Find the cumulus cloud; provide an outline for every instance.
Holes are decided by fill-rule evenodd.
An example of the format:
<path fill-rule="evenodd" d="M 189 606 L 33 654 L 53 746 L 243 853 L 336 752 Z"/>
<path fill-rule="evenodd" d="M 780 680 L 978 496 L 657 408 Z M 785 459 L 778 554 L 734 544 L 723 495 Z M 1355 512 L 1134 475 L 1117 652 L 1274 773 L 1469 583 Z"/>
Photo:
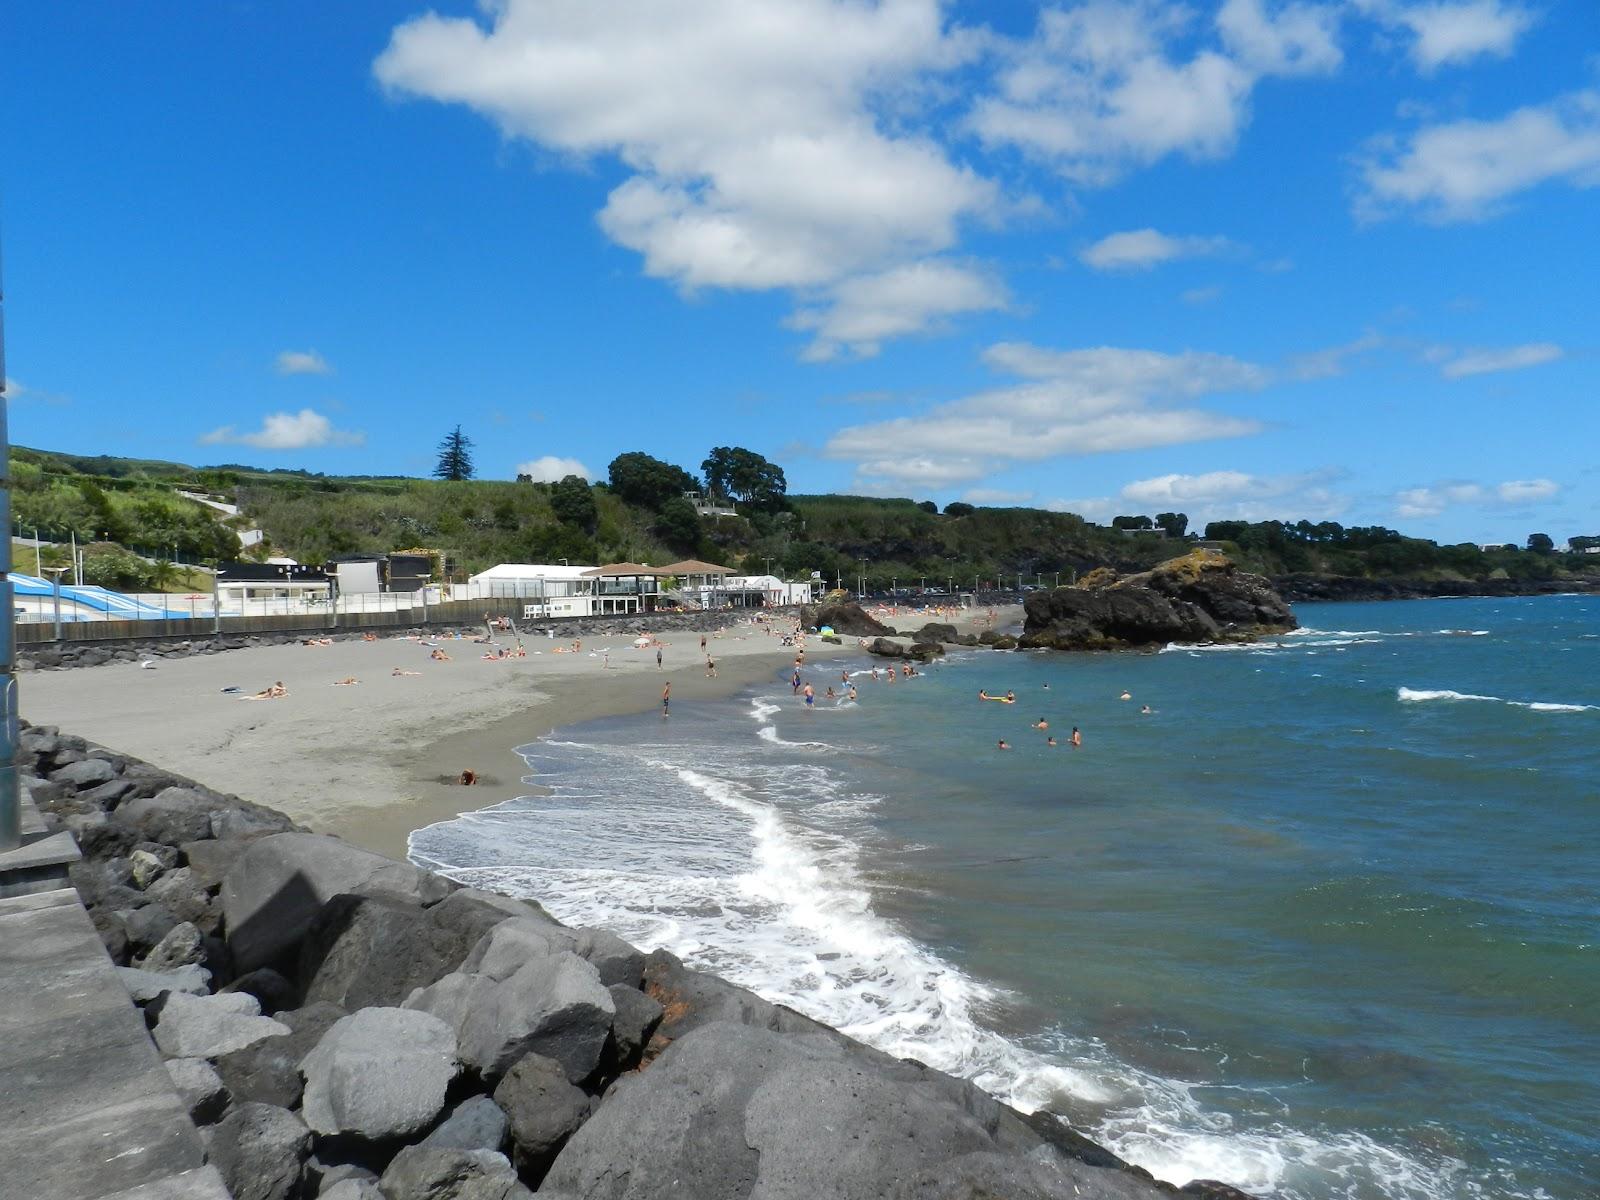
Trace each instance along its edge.
<path fill-rule="evenodd" d="M 275 370 L 281 375 L 323 375 L 330 374 L 333 368 L 321 354 L 314 350 L 301 351 L 285 350 L 279 353 L 275 361 Z"/>
<path fill-rule="evenodd" d="M 246 445 L 265 450 L 296 450 L 331 445 L 359 445 L 365 442 L 364 433 L 335 430 L 326 416 L 306 407 L 297 413 L 280 412 L 266 415 L 259 430 L 241 433 L 232 425 L 223 426 L 202 435 L 198 441 L 204 445 L 231 444 Z"/>
<path fill-rule="evenodd" d="M 1411 35 L 1410 53 L 1417 67 L 1426 75 L 1444 66 L 1460 66 L 1482 56 L 1508 58 L 1520 36 L 1535 24 L 1538 17 L 1525 7 L 1496 0 L 1422 0 L 1408 4 L 1391 0 L 1358 0 L 1358 9 L 1386 25 Z"/>
<path fill-rule="evenodd" d="M 984 269 L 940 260 L 929 260 L 901 265 L 880 273 L 847 278 L 830 290 L 822 304 L 800 310 L 785 322 L 792 328 L 814 332 L 814 340 L 802 355 L 807 361 L 828 361 L 848 354 L 866 358 L 876 354 L 885 339 L 923 332 L 937 332 L 948 319 L 965 313 L 1003 308 L 1007 300 L 1005 287 Z"/>
<path fill-rule="evenodd" d="M 1561 485 L 1551 480 L 1541 478 L 1530 480 L 1517 480 L 1488 485 L 1466 481 L 1446 481 L 1427 486 L 1405 489 L 1396 493 L 1393 499 L 1395 514 L 1401 518 L 1424 519 L 1435 517 L 1451 507 L 1464 505 L 1482 508 L 1495 507 L 1521 507 L 1554 499 L 1561 492 Z"/>
<path fill-rule="evenodd" d="M 1562 347 L 1552 343 L 1532 343 L 1512 347 L 1447 350 L 1436 356 L 1443 376 L 1452 379 L 1523 369 L 1556 361 L 1563 356 Z"/>
<path fill-rule="evenodd" d="M 685 289 L 799 290 L 806 306 L 796 321 L 818 335 L 813 358 L 844 342 L 865 353 L 877 342 L 997 301 L 970 276 L 964 292 L 921 311 L 883 281 L 897 270 L 912 270 L 956 244 L 962 222 L 996 208 L 996 185 L 953 159 L 916 120 L 924 76 L 958 66 L 972 54 L 972 40 L 948 32 L 939 0 L 891 0 L 869 5 L 846 0 L 703 0 L 589 0 L 585 3 L 503 0 L 487 8 L 486 21 L 427 14 L 400 24 L 373 69 L 390 93 L 467 105 L 495 122 L 503 133 L 578 159 L 614 158 L 630 173 L 611 193 L 597 219 L 609 237 L 643 256 L 645 272 Z M 864 307 L 875 286 L 890 293 L 882 313 Z"/>
<path fill-rule="evenodd" d="M 1190 9 L 1149 0 L 1091 0 L 1074 8 L 1044 8 L 1032 37 L 1008 44 L 994 95 L 979 99 L 970 118 L 975 133 L 989 146 L 1016 146 L 1082 184 L 1108 184 L 1130 169 L 1178 153 L 1194 159 L 1218 158 L 1231 150 L 1248 118 L 1251 93 L 1263 77 L 1323 74 L 1337 70 L 1343 58 L 1337 42 L 1339 6 L 1307 3 L 1267 4 L 1260 0 L 1227 0 L 1218 11 L 1209 38 L 1193 29 Z"/>
<path fill-rule="evenodd" d="M 3 391 L 7 402 L 25 401 L 56 406 L 68 404 L 70 400 L 66 395 L 44 391 L 25 385 L 20 380 L 7 376 L 3 380 Z"/>
<path fill-rule="evenodd" d="M 516 475 L 528 475 L 535 482 L 556 482 L 570 475 L 576 475 L 586 480 L 592 480 L 595 476 L 582 462 L 574 458 L 547 455 L 516 465 Z"/>
<path fill-rule="evenodd" d="M 1344 473 L 1332 467 L 1310 472 L 1265 476 L 1234 470 L 1222 470 L 1198 474 L 1167 474 L 1128 483 L 1115 496 L 1053 501 L 1049 507 L 1059 511 L 1071 511 L 1097 521 L 1116 514 L 1153 514 L 1164 511 L 1183 511 L 1190 515 L 1192 528 L 1211 520 L 1226 519 L 1266 520 L 1280 518 L 1318 520 L 1332 519 L 1347 510 L 1350 500 L 1334 486 Z"/>
<path fill-rule="evenodd" d="M 1151 228 L 1111 234 L 1083 249 L 1078 256 L 1085 264 L 1098 271 L 1128 271 L 1149 270 L 1160 264 L 1180 259 L 1215 255 L 1229 249 L 1229 239 L 1217 236 L 1171 236 Z"/>
<path fill-rule="evenodd" d="M 1580 189 L 1600 186 L 1600 91 L 1586 90 L 1560 97 L 1546 104 L 1524 107 L 1496 120 L 1462 120 L 1424 127 L 1405 139 L 1383 138 L 1370 145 L 1360 164 L 1360 185 L 1355 204 L 1357 215 L 1372 221 L 1412 211 L 1433 222 L 1481 221 L 1502 212 L 1511 197 L 1543 184 L 1563 183 Z"/>
<path fill-rule="evenodd" d="M 936 406 L 919 415 L 847 427 L 832 435 L 823 451 L 828 457 L 856 461 L 859 479 L 885 478 L 936 486 L 975 481 L 1008 465 L 1065 456 L 1155 447 L 1252 434 L 1262 429 L 1257 421 L 1181 404 L 1210 395 L 1258 390 L 1272 377 L 1267 369 L 1223 355 L 1192 351 L 1174 353 L 1105 347 L 1062 351 L 1021 343 L 1000 343 L 984 351 L 986 364 L 1021 381 Z"/>

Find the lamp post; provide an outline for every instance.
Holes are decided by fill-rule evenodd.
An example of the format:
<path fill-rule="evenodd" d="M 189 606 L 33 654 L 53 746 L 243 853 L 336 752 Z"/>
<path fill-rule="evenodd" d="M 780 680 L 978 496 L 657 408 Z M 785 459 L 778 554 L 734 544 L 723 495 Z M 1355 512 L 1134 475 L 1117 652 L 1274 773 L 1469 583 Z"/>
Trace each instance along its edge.
<path fill-rule="evenodd" d="M 62 638 L 61 597 L 61 577 L 68 568 L 60 567 L 45 568 L 53 576 L 53 600 L 54 640 L 59 642 Z"/>
<path fill-rule="evenodd" d="M 215 564 L 213 570 L 213 628 L 214 634 L 220 635 L 222 630 L 220 604 L 220 583 L 221 563 L 219 559 Z"/>
<path fill-rule="evenodd" d="M 431 579 L 431 573 L 423 573 L 420 577 L 422 584 L 421 593 L 422 605 L 422 624 L 425 628 L 428 620 L 428 610 L 427 606 L 428 598 L 428 586 Z"/>
<path fill-rule="evenodd" d="M 0 552 L 0 601 L 5 611 L 0 616 L 0 852 L 16 849 L 21 845 L 20 815 L 20 787 L 16 762 L 19 742 L 17 691 L 15 672 L 15 605 L 9 575 L 12 564 L 12 541 L 8 535 Z M 9 529 L 11 522 L 11 478 L 9 466 L 9 441 L 5 419 L 5 385 L 3 324 L 0 320 L 0 521 Z"/>
<path fill-rule="evenodd" d="M 865 578 L 867 559 L 864 557 L 859 560 L 861 564 L 861 571 L 858 580 L 858 599 L 865 600 Z"/>

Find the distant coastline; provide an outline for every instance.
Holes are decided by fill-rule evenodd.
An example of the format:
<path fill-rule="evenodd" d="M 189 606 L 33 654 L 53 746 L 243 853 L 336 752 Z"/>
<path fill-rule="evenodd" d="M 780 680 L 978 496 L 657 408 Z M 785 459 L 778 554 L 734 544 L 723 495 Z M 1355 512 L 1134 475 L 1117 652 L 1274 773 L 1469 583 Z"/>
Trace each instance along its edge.
<path fill-rule="evenodd" d="M 1350 576 L 1328 576 L 1304 574 L 1289 574 L 1272 577 L 1273 587 L 1289 602 L 1323 602 L 1434 599 L 1466 597 L 1515 597 L 1600 592 L 1600 574 L 1541 580 L 1495 579 L 1473 580 L 1376 579 Z"/>

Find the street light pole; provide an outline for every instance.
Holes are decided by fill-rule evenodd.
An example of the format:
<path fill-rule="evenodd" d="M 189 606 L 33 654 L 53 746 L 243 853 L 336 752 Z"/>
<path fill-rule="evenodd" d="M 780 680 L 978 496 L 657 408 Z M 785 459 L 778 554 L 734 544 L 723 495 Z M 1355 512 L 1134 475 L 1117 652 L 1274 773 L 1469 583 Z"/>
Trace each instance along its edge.
<path fill-rule="evenodd" d="M 0 552 L 0 604 L 4 604 L 4 613 L 0 615 L 0 852 L 13 850 L 21 846 L 20 784 L 17 763 L 19 740 L 17 685 L 15 673 L 15 604 L 9 576 L 12 564 L 12 541 L 8 535 Z M 12 518 L 9 442 L 6 421 L 3 319 L 0 319 L 0 521 L 9 530 Z M 3 290 L 0 290 L 0 306 L 3 306 Z"/>
<path fill-rule="evenodd" d="M 62 637 L 61 602 L 61 577 L 67 568 L 53 567 L 48 569 L 53 577 L 53 594 L 54 640 L 59 642 Z"/>
<path fill-rule="evenodd" d="M 425 573 L 420 576 L 422 583 L 421 593 L 422 603 L 422 624 L 425 628 L 428 620 L 428 611 L 427 607 L 428 597 L 427 591 L 429 582 L 431 578 L 431 573 Z M 566 560 L 563 560 L 564 566 Z"/>

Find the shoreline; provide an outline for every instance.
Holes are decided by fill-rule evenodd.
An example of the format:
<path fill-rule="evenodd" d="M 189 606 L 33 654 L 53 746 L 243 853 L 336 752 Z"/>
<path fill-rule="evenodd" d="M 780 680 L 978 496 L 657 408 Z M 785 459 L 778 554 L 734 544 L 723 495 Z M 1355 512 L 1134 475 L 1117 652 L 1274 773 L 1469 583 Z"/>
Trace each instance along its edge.
<path fill-rule="evenodd" d="M 404 860 L 413 830 L 526 793 L 524 764 L 513 750 L 562 727 L 603 717 L 650 713 L 668 680 L 679 703 L 721 700 L 776 674 L 793 660 L 794 649 L 781 644 L 794 619 L 786 612 L 765 625 L 732 613 L 723 627 L 706 635 L 719 675 L 706 678 L 696 630 L 661 629 L 664 669 L 655 667 L 655 647 L 634 650 L 632 635 L 584 636 L 581 652 L 551 638 L 527 638 L 525 658 L 483 662 L 483 645 L 469 639 L 432 638 L 452 657 L 450 662 L 431 661 L 428 647 L 410 638 L 341 641 L 326 646 L 270 645 L 155 661 L 151 670 L 130 662 L 29 674 L 20 689 L 20 715 L 35 724 L 54 725 L 240 797 L 277 808 L 309 828 L 341 837 L 363 848 Z M 805 652 L 810 663 L 859 652 L 854 637 L 837 647 L 809 638 Z M 251 703 L 242 698 L 280 679 L 287 685 L 286 697 Z M 481 782 L 469 791 L 453 781 L 465 768 L 478 772 Z M 918 627 L 933 615 L 889 614 L 886 619 Z M 963 626 L 986 622 L 986 609 L 955 615 Z M 1004 608 L 996 627 L 1016 616 Z M 352 676 L 359 686 L 334 686 Z"/>

